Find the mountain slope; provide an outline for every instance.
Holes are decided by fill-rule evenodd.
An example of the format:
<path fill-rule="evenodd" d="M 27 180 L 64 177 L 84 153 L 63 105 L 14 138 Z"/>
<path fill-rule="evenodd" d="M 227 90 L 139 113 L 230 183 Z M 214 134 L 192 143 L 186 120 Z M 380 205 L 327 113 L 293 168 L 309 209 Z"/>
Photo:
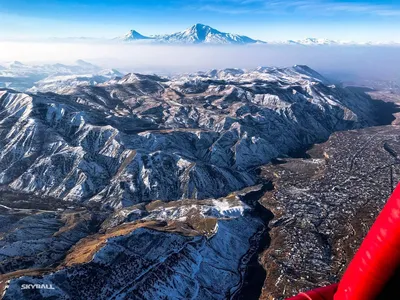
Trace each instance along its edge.
<path fill-rule="evenodd" d="M 323 141 L 334 131 L 362 127 L 375 124 L 373 105 L 370 99 L 363 94 L 330 85 L 322 76 L 304 65 L 286 69 L 264 68 L 249 72 L 218 71 L 214 74 L 167 79 L 148 75 L 130 74 L 121 79 L 95 86 L 84 86 L 65 91 L 66 95 L 44 94 L 31 95 L 6 90 L 0 91 L 0 183 L 20 191 L 37 193 L 67 200 L 94 201 L 117 207 L 158 199 L 170 201 L 182 198 L 195 198 L 220 197 L 254 184 L 256 179 L 253 169 L 276 157 L 312 143 Z"/>

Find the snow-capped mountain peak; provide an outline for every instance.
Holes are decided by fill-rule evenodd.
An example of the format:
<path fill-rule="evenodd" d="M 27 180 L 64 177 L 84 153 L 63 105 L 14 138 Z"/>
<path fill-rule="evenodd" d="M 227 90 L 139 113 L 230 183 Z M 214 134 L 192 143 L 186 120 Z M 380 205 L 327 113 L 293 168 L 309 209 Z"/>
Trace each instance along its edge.
<path fill-rule="evenodd" d="M 321 38 L 316 38 L 310 37 L 303 40 L 297 41 L 300 43 L 306 45 L 328 45 L 337 44 L 337 42 L 333 40 Z"/>
<path fill-rule="evenodd" d="M 161 43 L 170 43 L 193 44 L 207 43 L 208 44 L 246 44 L 263 43 L 263 42 L 249 38 L 249 37 L 240 35 L 222 32 L 207 25 L 198 23 L 182 31 L 171 34 L 159 35 L 148 37 L 141 34 L 134 30 L 129 31 L 128 33 L 120 38 L 118 39 L 125 41 L 150 40 Z"/>
<path fill-rule="evenodd" d="M 22 68 L 26 66 L 22 63 L 18 61 L 14 61 L 6 63 L 6 67 L 9 68 Z"/>
<path fill-rule="evenodd" d="M 128 41 L 139 40 L 144 40 L 151 39 L 151 37 L 148 37 L 141 34 L 135 30 L 130 30 L 129 32 L 125 34 L 122 38 L 122 40 Z"/>
<path fill-rule="evenodd" d="M 188 43 L 192 43 L 225 44 L 250 44 L 260 42 L 245 36 L 222 32 L 207 25 L 201 24 L 198 23 L 186 29 L 186 30 L 169 35 L 162 36 L 163 41 L 169 42 Z"/>
<path fill-rule="evenodd" d="M 334 45 L 341 44 L 340 42 L 333 40 L 321 38 L 319 38 L 310 37 L 300 40 L 289 40 L 286 42 L 281 42 L 281 43 L 293 45 L 304 45 L 308 46 L 323 45 Z"/>
<path fill-rule="evenodd" d="M 191 27 L 187 29 L 183 32 L 184 36 L 185 36 L 194 40 L 199 41 L 205 41 L 207 37 L 207 36 L 212 35 L 221 34 L 221 32 L 207 25 L 200 24 L 196 24 Z"/>
<path fill-rule="evenodd" d="M 128 42 L 144 42 L 168 44 L 249 44 L 271 44 L 284 45 L 317 46 L 353 46 L 351 45 L 358 46 L 364 45 L 365 46 L 383 45 L 398 46 L 400 43 L 392 42 L 369 42 L 365 43 L 350 41 L 336 40 L 325 38 L 307 37 L 303 39 L 296 40 L 276 41 L 270 41 L 266 42 L 253 39 L 247 36 L 223 32 L 216 29 L 208 25 L 197 23 L 192 26 L 184 30 L 170 34 L 159 34 L 146 36 L 134 30 L 131 30 L 124 35 L 115 39 L 118 40 Z"/>
<path fill-rule="evenodd" d="M 272 42 L 272 44 L 296 45 L 307 46 L 383 46 L 398 46 L 400 43 L 392 42 L 361 42 L 353 41 L 339 40 L 335 40 L 324 38 L 319 38 L 309 37 L 304 39 L 298 40 L 294 40 L 280 41 Z"/>

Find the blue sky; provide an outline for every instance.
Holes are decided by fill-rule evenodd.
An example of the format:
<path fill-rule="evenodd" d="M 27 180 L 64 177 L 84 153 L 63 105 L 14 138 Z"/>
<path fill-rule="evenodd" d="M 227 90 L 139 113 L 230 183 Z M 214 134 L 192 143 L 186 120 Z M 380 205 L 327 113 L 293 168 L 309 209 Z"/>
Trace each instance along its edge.
<path fill-rule="evenodd" d="M 307 37 L 314 37 L 361 41 L 400 41 L 400 1 L 376 0 L 287 0 L 199 0 L 195 1 L 185 0 L 145 0 L 141 1 L 129 0 L 0 0 L 0 38 L 11 38 L 76 37 L 80 36 L 109 38 L 122 35 L 130 29 L 134 29 L 145 35 L 174 32 L 182 30 L 195 23 L 203 23 L 223 31 L 244 34 L 257 39 L 274 40 L 301 39 Z"/>

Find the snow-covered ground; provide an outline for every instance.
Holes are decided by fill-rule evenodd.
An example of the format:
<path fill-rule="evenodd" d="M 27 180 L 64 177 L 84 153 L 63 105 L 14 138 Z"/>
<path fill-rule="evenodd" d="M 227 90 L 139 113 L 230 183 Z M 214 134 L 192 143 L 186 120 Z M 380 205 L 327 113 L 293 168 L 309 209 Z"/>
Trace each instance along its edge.
<path fill-rule="evenodd" d="M 89 85 L 93 85 L 104 82 L 123 75 L 114 69 L 106 70 L 82 60 L 77 60 L 74 65 L 56 64 L 50 64 L 38 65 L 26 64 L 16 61 L 5 63 L 0 67 L 0 87 L 14 89 L 22 91 L 39 92 L 61 92 L 66 89 L 77 86 Z"/>

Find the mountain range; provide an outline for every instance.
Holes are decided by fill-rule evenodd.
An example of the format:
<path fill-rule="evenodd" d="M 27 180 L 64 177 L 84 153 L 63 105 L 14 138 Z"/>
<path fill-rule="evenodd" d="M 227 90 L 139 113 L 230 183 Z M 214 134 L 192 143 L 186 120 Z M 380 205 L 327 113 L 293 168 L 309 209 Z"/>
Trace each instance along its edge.
<path fill-rule="evenodd" d="M 314 46 L 337 46 L 352 45 L 363 46 L 386 45 L 394 46 L 400 44 L 393 42 L 364 42 L 345 41 L 311 37 L 300 40 L 274 41 L 263 41 L 251 38 L 247 36 L 222 32 L 207 25 L 200 24 L 196 24 L 183 31 L 170 34 L 147 36 L 140 33 L 135 30 L 131 30 L 126 34 L 115 39 L 126 42 L 143 42 L 169 44 L 234 44 L 238 45 L 253 44 L 291 45 Z"/>
<path fill-rule="evenodd" d="M 171 78 L 160 77 L 153 75 L 131 74 L 99 84 L 63 88 L 62 95 L 41 93 L 19 93 L 5 89 L 0 95 L 1 104 L 0 159 L 0 183 L 18 190 L 72 201 L 99 202 L 106 206 L 121 207 L 158 199 L 169 201 L 184 198 L 220 197 L 254 184 L 255 178 L 252 169 L 269 161 L 279 155 L 287 153 L 308 144 L 324 140 L 333 131 L 361 127 L 375 123 L 371 101 L 362 95 L 333 85 L 316 72 L 304 65 L 290 68 L 261 68 L 251 71 L 236 69 L 214 70 L 208 73 Z"/>
<path fill-rule="evenodd" d="M 170 34 L 151 36 L 145 36 L 141 34 L 134 30 L 130 30 L 127 34 L 120 38 L 124 41 L 150 40 L 161 43 L 173 43 L 196 44 L 202 43 L 213 44 L 247 44 L 264 43 L 264 42 L 257 40 L 252 39 L 246 36 L 222 32 L 215 29 L 207 25 L 200 24 L 196 24 L 191 27 L 186 29 L 186 30 Z"/>
<path fill-rule="evenodd" d="M 0 88 L 6 88 L 20 90 L 20 91 L 43 92 L 49 91 L 54 92 L 59 92 L 65 88 L 70 88 L 75 86 L 92 85 L 105 82 L 118 76 L 124 76 L 120 72 L 114 69 L 103 69 L 100 67 L 83 60 L 77 60 L 73 65 L 69 65 L 58 63 L 54 64 L 32 65 L 27 64 L 17 61 L 8 62 L 0 66 Z"/>
<path fill-rule="evenodd" d="M 285 161 L 311 144 L 325 141 L 333 132 L 358 129 L 380 124 L 379 115 L 386 111 L 361 90 L 336 85 L 306 65 L 298 65 L 288 68 L 261 67 L 253 70 L 227 69 L 168 77 L 131 73 L 102 82 L 75 86 L 57 80 L 51 81 L 44 93 L 0 88 L 0 294 L 3 300 L 24 299 L 136 299 L 138 294 L 143 299 L 258 299 L 245 293 L 249 290 L 254 295 L 277 293 L 288 296 L 322 282 L 335 282 L 337 277 L 331 262 L 332 252 L 326 241 L 333 236 L 331 227 L 355 219 L 351 209 L 365 204 L 358 195 L 349 199 L 343 186 L 363 182 L 372 191 L 380 191 L 367 178 L 393 165 L 394 157 L 384 158 L 384 142 L 395 150 L 397 129 L 382 137 L 374 133 L 361 139 L 355 131 L 348 131 L 358 139 L 338 142 L 337 151 L 323 148 L 320 158 L 286 165 Z M 362 149 L 368 149 L 371 142 L 377 143 L 368 159 L 359 158 Z M 36 284 L 47 285 L 53 289 L 29 290 L 20 287 Z M 22 63 L 16 62 L 5 66 L 10 69 L 27 69 Z M 325 178 L 324 188 L 304 187 Z M 339 190 L 340 202 L 328 196 L 334 188 Z M 269 223 L 273 220 L 271 245 L 268 249 Z M 323 268 L 307 268 L 316 259 Z M 380 181 L 387 186 L 388 173 L 384 172 Z M 364 170 L 359 180 L 353 180 L 361 166 Z M 313 281 L 304 281 L 299 274 L 305 272 Z M 254 277 L 252 263 L 262 270 Z M 92 65 L 80 61 L 76 64 L 91 69 Z M 368 163 L 374 160 L 380 161 L 373 169 Z M 300 242 L 295 256 L 289 255 Z M 338 259 L 339 266 L 343 266 L 347 260 Z M 344 148 L 348 153 L 345 158 L 340 156 Z M 331 173 L 335 164 L 340 170 Z M 258 258 L 261 250 L 265 261 Z M 329 172 L 324 176 L 325 163 Z M 305 235 L 307 244 L 301 243 Z"/>

